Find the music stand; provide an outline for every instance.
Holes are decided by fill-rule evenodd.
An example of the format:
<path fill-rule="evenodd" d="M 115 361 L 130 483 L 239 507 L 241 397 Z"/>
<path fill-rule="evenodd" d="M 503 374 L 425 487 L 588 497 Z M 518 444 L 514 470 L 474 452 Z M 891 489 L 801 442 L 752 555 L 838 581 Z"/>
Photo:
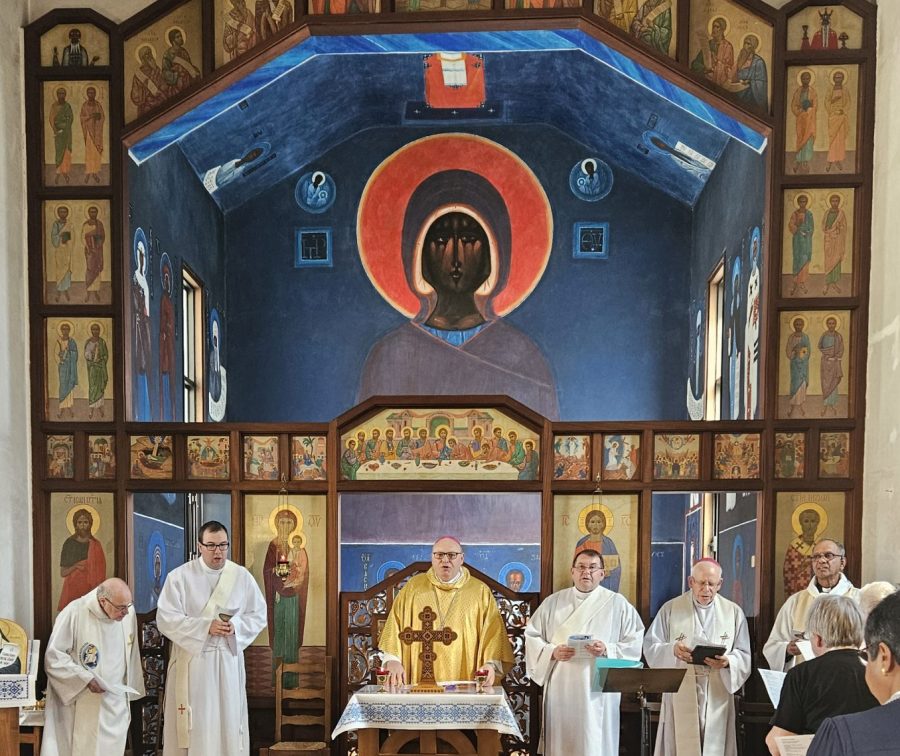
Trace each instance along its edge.
<path fill-rule="evenodd" d="M 659 669 L 637 668 L 610 668 L 603 686 L 603 692 L 633 693 L 637 697 L 641 710 L 641 756 L 650 756 L 651 750 L 650 704 L 646 699 L 646 694 L 654 693 L 658 694 L 678 692 L 687 670 L 683 668 L 663 668 Z"/>

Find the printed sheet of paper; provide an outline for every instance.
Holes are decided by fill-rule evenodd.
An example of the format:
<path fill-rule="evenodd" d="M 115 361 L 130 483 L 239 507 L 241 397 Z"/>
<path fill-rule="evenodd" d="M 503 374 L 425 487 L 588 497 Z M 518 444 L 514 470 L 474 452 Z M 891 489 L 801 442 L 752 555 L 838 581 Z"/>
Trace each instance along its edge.
<path fill-rule="evenodd" d="M 807 640 L 797 640 L 796 644 L 802 655 L 805 661 L 809 661 L 815 658 L 815 655 L 812 648 L 811 642 Z"/>
<path fill-rule="evenodd" d="M 116 696 L 132 695 L 137 696 L 141 696 L 140 692 L 129 686 L 123 683 L 115 684 L 111 684 L 94 674 L 94 679 L 99 683 L 106 693 Z"/>
<path fill-rule="evenodd" d="M 775 738 L 779 753 L 779 756 L 805 756 L 813 739 L 814 735 L 809 734 L 805 735 L 795 735 Z"/>
<path fill-rule="evenodd" d="M 759 673 L 764 683 L 768 695 L 774 707 L 777 708 L 779 704 L 782 687 L 786 676 L 786 672 L 764 669 L 758 669 Z"/>

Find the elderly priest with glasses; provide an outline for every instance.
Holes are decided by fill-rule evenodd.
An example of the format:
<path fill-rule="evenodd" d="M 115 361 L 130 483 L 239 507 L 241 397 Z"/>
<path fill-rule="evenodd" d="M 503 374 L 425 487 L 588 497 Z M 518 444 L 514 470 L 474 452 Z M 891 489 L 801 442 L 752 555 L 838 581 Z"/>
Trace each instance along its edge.
<path fill-rule="evenodd" d="M 585 549 L 576 555 L 571 570 L 573 587 L 556 592 L 544 601 L 530 620 L 525 631 L 527 672 L 530 678 L 544 689 L 544 711 L 541 752 L 549 756 L 590 756 L 619 753 L 619 708 L 621 693 L 592 692 L 591 678 L 597 658 L 640 660 L 644 626 L 637 611 L 624 597 L 599 585 L 605 577 L 603 558 L 595 549 Z M 574 642 L 576 637 L 579 650 L 569 643 Z"/>
<path fill-rule="evenodd" d="M 740 606 L 718 595 L 723 582 L 721 565 L 713 559 L 703 558 L 692 566 L 688 592 L 665 603 L 660 609 L 645 637 L 644 651 L 648 666 L 655 668 L 687 668 L 687 673 L 677 693 L 664 693 L 655 755 L 660 756 L 678 756 L 701 753 L 705 756 L 737 756 L 734 695 L 751 673 L 751 649 L 746 618 Z"/>
<path fill-rule="evenodd" d="M 200 557 L 169 572 L 157 605 L 157 624 L 160 632 L 173 642 L 166 681 L 163 753 L 167 756 L 208 756 L 246 756 L 249 752 L 248 716 L 243 652 L 267 624 L 267 610 L 264 598 L 254 579 L 246 569 L 227 559 L 228 533 L 224 525 L 214 520 L 201 525 L 198 538 Z"/>
<path fill-rule="evenodd" d="M 821 594 L 846 595 L 859 602 L 859 590 L 842 574 L 846 564 L 845 551 L 843 545 L 831 539 L 824 538 L 817 541 L 812 550 L 811 560 L 813 576 L 808 586 L 788 598 L 777 614 L 772 630 L 762 651 L 771 670 L 786 671 L 804 660 L 796 641 L 805 639 L 807 627 L 807 619 L 816 598 Z"/>
<path fill-rule="evenodd" d="M 45 668 L 48 679 L 45 727 L 42 756 L 107 756 L 124 753 L 130 718 L 129 701 L 144 697 L 144 684 L 131 591 L 125 581 L 111 577 L 85 595 L 69 603 L 57 617 L 45 655 Z"/>
<path fill-rule="evenodd" d="M 485 683 L 489 687 L 513 665 L 514 657 L 503 620 L 491 591 L 486 584 L 473 577 L 463 565 L 464 552 L 459 540 L 451 536 L 442 536 L 432 546 L 432 567 L 425 573 L 412 576 L 396 597 L 379 638 L 383 666 L 390 673 L 389 684 L 393 686 L 421 682 L 422 672 L 419 647 L 401 643 L 400 634 L 404 629 L 422 630 L 422 621 L 419 616 L 427 606 L 433 610 L 435 630 L 451 629 L 456 635 L 455 639 L 435 650 L 434 675 L 436 681 L 471 680 L 478 669 L 486 669 L 488 673 Z"/>

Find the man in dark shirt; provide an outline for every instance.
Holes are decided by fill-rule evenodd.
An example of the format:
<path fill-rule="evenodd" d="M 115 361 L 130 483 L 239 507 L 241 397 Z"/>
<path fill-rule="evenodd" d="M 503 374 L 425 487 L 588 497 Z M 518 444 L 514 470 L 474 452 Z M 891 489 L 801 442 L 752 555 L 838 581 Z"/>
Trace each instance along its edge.
<path fill-rule="evenodd" d="M 796 734 L 814 734 L 825 717 L 864 711 L 877 706 L 878 702 L 870 692 L 865 681 L 865 668 L 860 662 L 858 650 L 862 641 L 862 617 L 856 602 L 847 596 L 823 595 L 816 599 L 809 616 L 807 633 L 816 658 L 789 670 L 783 684 L 780 701 L 772 721 L 773 727 L 766 739 L 771 755 L 778 756 L 776 738 Z"/>

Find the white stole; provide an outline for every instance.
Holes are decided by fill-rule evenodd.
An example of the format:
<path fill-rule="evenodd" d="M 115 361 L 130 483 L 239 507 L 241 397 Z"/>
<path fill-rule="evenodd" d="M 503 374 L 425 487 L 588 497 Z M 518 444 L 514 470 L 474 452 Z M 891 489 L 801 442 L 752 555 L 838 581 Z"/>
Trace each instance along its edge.
<path fill-rule="evenodd" d="M 699 727 L 700 720 L 697 698 L 695 665 L 688 663 L 687 672 L 678 691 L 673 697 L 674 723 L 677 753 L 681 756 L 701 753 L 701 743 Z M 706 724 L 702 744 L 702 753 L 706 756 L 714 756 L 725 753 L 729 705 L 732 698 L 725 687 L 717 670 L 709 669 L 706 696 Z M 673 602 L 669 625 L 669 639 L 679 639 L 691 648 L 697 645 L 696 625 L 699 621 L 696 615 L 692 594 L 688 592 L 677 598 Z M 714 622 L 710 640 L 713 644 L 725 646 L 726 654 L 732 650 L 736 635 L 735 616 L 730 604 L 716 596 L 713 601 Z"/>
<path fill-rule="evenodd" d="M 592 617 L 596 615 L 611 598 L 613 593 L 595 589 L 587 597 L 580 601 L 574 610 L 567 619 L 556 627 L 549 641 L 556 645 L 565 644 L 569 637 L 581 633 L 581 629 L 587 625 Z"/>
<path fill-rule="evenodd" d="M 189 671 L 192 654 L 177 644 L 172 644 L 172 660 L 169 667 L 169 675 L 175 670 L 175 693 L 176 729 L 179 748 L 186 749 L 190 747 L 191 711 L 189 693 Z M 212 621 L 215 617 L 216 607 L 227 605 L 239 573 L 238 565 L 230 561 L 226 561 L 219 579 L 202 611 L 200 617 Z"/>

